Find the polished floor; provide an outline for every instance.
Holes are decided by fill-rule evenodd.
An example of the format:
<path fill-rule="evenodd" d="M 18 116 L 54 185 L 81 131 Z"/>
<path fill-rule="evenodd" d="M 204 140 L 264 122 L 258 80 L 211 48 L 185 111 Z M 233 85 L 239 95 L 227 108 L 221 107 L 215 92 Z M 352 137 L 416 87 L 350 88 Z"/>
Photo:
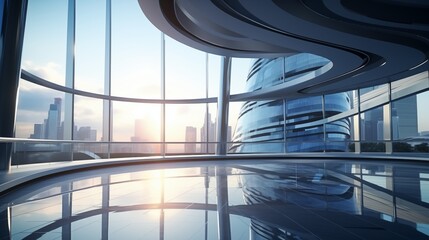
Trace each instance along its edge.
<path fill-rule="evenodd" d="M 0 239 L 201 239 L 429 239 L 429 164 L 413 162 L 391 162 L 304 160 L 261 160 L 252 160 L 193 162 L 146 164 L 82 171 L 45 179 L 9 192 L 0 197 Z"/>

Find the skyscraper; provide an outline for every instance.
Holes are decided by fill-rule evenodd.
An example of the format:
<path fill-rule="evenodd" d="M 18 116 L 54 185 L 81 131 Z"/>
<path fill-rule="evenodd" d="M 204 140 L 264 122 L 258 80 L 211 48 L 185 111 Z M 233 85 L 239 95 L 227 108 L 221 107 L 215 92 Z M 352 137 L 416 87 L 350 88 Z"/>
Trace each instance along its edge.
<path fill-rule="evenodd" d="M 350 120 L 346 118 L 325 125 L 320 123 L 323 119 L 349 110 L 351 105 L 350 97 L 347 92 L 327 95 L 323 98 L 318 96 L 294 99 L 283 99 L 264 101 L 246 101 L 241 108 L 231 151 L 236 152 L 317 152 L 324 151 L 347 151 L 351 125 Z M 282 58 L 268 59 L 256 59 L 250 69 L 246 85 L 247 91 L 254 91 L 291 81 L 298 78 L 311 78 L 320 74 L 320 69 L 331 63 L 326 58 L 306 53 L 302 53 Z M 328 139 L 330 144 L 325 143 Z"/>
<path fill-rule="evenodd" d="M 197 130 L 196 128 L 191 126 L 187 126 L 186 128 L 185 139 L 185 153 L 196 153 Z"/>
<path fill-rule="evenodd" d="M 62 110 L 62 98 L 54 98 L 54 104 L 56 105 L 57 109 L 57 139 L 63 139 L 63 134 L 62 123 L 62 116 L 61 118 Z"/>
<path fill-rule="evenodd" d="M 56 104 L 50 104 L 47 121 L 47 129 L 46 127 L 47 133 L 46 138 L 49 139 L 58 139 L 59 120 L 58 117 L 58 105 Z"/>
<path fill-rule="evenodd" d="M 34 124 L 33 130 L 33 134 L 30 134 L 30 138 L 37 139 L 63 139 L 63 127 L 61 121 L 61 112 L 62 98 L 55 98 L 54 103 L 49 105 L 48 114 L 48 118 L 43 120 L 45 121 L 41 124 Z"/>
<path fill-rule="evenodd" d="M 210 144 L 210 142 L 215 142 L 216 140 L 216 133 L 215 135 L 216 129 L 216 124 L 211 119 L 211 114 L 209 113 L 205 116 L 204 120 L 204 124 L 200 131 L 201 141 L 203 143 L 201 147 L 201 153 L 214 153 L 215 151 L 215 144 Z"/>

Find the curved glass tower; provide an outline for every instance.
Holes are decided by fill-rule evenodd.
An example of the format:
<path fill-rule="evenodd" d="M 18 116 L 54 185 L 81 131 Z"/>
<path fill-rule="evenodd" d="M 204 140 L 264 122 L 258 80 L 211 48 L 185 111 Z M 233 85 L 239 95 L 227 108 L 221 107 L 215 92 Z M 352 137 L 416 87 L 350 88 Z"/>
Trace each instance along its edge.
<path fill-rule="evenodd" d="M 325 96 L 315 96 L 297 99 L 283 99 L 264 101 L 248 101 L 243 104 L 238 120 L 231 150 L 235 152 L 312 152 L 335 151 L 342 152 L 349 151 L 345 141 L 350 139 L 350 130 L 351 124 L 348 118 L 325 124 L 325 119 L 350 110 L 351 106 L 349 93 L 344 92 Z M 246 85 L 247 91 L 254 91 L 302 78 L 308 79 L 322 74 L 321 69 L 332 63 L 328 59 L 308 53 L 302 53 L 291 56 L 272 59 L 258 59 L 254 61 L 250 69 Z M 256 141 L 260 144 L 251 144 Z"/>

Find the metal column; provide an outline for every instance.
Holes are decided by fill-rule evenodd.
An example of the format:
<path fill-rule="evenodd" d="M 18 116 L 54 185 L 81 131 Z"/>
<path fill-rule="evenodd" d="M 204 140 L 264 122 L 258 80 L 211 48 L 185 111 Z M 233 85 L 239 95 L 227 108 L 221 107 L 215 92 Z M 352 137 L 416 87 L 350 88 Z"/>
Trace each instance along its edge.
<path fill-rule="evenodd" d="M 27 5 L 27 0 L 0 0 L 0 73 L 0 111 L 1 115 L 0 120 L 0 137 L 14 137 L 15 131 L 15 122 L 17 103 L 17 98 L 20 75 L 20 66 L 26 15 Z M 0 143 L 0 170 L 10 170 L 13 143 Z"/>
<path fill-rule="evenodd" d="M 219 87 L 218 105 L 217 118 L 217 133 L 216 131 L 217 140 L 216 155 L 226 155 L 227 151 L 228 120 L 229 103 L 230 87 L 231 63 L 231 57 L 223 57 L 221 64 L 221 79 Z"/>

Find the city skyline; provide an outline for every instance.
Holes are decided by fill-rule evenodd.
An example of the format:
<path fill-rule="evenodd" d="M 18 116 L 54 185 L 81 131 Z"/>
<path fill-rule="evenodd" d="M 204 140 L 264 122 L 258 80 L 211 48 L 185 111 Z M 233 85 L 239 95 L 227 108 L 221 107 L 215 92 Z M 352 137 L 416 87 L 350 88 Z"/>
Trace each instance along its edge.
<path fill-rule="evenodd" d="M 63 140 L 64 128 L 64 123 L 62 120 L 62 98 L 56 97 L 54 99 L 54 103 L 49 105 L 48 111 L 47 118 L 43 120 L 43 123 L 35 123 L 33 129 L 33 133 L 30 134 L 29 139 L 44 139 L 59 140 Z M 93 141 L 97 141 L 97 130 L 90 127 L 92 126 L 80 126 L 74 125 L 73 132 L 73 139 L 76 140 Z"/>

